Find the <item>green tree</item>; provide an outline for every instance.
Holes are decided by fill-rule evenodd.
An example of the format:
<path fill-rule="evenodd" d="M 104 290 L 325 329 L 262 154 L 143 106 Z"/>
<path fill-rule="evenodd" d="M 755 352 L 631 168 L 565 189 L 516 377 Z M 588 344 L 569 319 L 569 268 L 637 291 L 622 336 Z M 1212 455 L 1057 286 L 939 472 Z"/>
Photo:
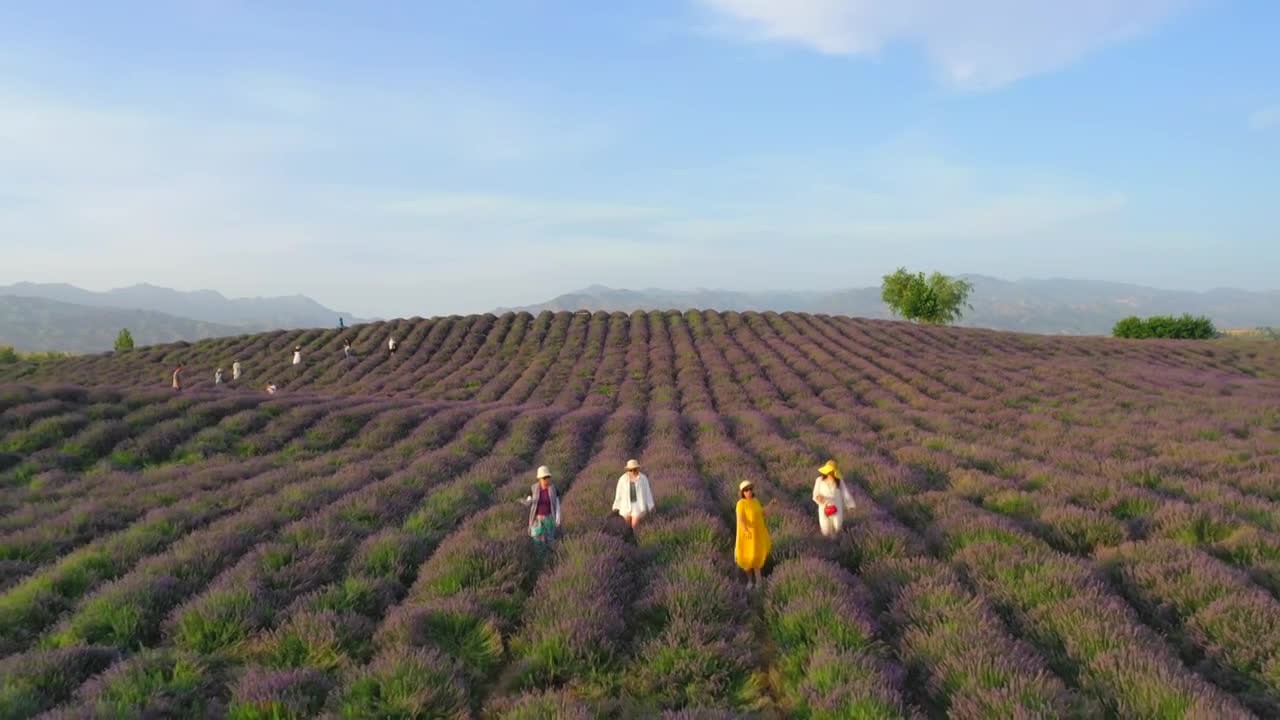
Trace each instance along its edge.
<path fill-rule="evenodd" d="M 19 358 L 15 350 L 12 346 L 5 345 L 0 347 L 0 364 L 14 364 L 18 362 Z"/>
<path fill-rule="evenodd" d="M 882 298 L 894 314 L 909 320 L 934 324 L 949 324 L 961 318 L 965 308 L 973 310 L 967 301 L 973 287 L 971 283 L 935 272 L 927 277 L 923 272 L 912 273 L 901 266 L 895 273 L 883 276 Z"/>
<path fill-rule="evenodd" d="M 1115 324 L 1113 328 L 1113 336 L 1118 338 L 1141 339 L 1150 337 L 1148 325 L 1142 318 L 1135 316 L 1130 316 L 1122 319 Z"/>
<path fill-rule="evenodd" d="M 1113 328 L 1113 336 L 1118 338 L 1141 339 L 1152 338 L 1175 339 L 1209 339 L 1217 336 L 1217 331 L 1211 320 L 1205 316 L 1194 316 L 1184 313 L 1181 317 L 1167 316 L 1154 316 L 1144 319 L 1134 316 L 1127 317 L 1117 322 Z"/>
<path fill-rule="evenodd" d="M 120 331 L 115 342 L 114 348 L 118 352 L 126 351 L 134 349 L 135 343 L 129 330 L 126 328 Z"/>

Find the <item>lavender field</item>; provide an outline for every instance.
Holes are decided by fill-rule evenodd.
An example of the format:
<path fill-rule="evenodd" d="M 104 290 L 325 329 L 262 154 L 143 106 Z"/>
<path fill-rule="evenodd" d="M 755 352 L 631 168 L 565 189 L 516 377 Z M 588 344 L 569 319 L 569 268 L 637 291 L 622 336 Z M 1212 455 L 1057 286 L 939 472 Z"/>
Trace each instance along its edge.
<path fill-rule="evenodd" d="M 811 315 L 693 312 L 454 316 L 236 337 L 0 369 L 0 717 L 412 718 L 777 717 L 796 718 L 1280 718 L 1280 344 L 1248 341 L 1174 342 L 1033 336 Z M 749 592 L 734 561 L 734 505 L 739 481 L 754 482 L 773 540 L 763 588 Z M 627 458 L 642 460 L 659 508 L 639 526 L 634 547 L 598 531 Z M 564 528 L 553 552 L 540 553 L 526 531 L 526 497 L 539 464 L 552 467 L 563 504 Z M 838 459 L 858 504 L 838 539 L 822 538 L 810 496 L 818 465 Z M 185 364 L 183 391 L 168 389 L 176 364 Z"/>

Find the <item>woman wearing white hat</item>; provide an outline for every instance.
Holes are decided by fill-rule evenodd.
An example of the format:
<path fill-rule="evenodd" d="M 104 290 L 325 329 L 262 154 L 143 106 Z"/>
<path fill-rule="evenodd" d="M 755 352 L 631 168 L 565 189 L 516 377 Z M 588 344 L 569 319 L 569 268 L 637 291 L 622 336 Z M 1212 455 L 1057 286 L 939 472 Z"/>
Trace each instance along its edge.
<path fill-rule="evenodd" d="M 550 484 L 551 472 L 547 466 L 540 466 L 537 471 L 537 482 L 532 486 L 530 495 L 524 501 L 529 507 L 529 532 L 531 537 L 540 542 L 546 544 L 554 540 L 555 529 L 559 527 L 561 518 L 560 503 L 555 487 Z"/>
<path fill-rule="evenodd" d="M 841 474 L 835 461 L 829 459 L 819 470 L 820 475 L 815 482 L 813 493 L 813 500 L 818 507 L 818 519 L 821 533 L 825 538 L 836 538 L 842 528 L 846 508 L 853 509 L 856 505 L 843 482 Z"/>
<path fill-rule="evenodd" d="M 630 526 L 634 529 L 643 515 L 653 510 L 655 506 L 648 477 L 640 471 L 640 465 L 637 460 L 631 459 L 626 464 L 624 474 L 618 479 L 613 507 L 622 516 L 627 519 Z"/>

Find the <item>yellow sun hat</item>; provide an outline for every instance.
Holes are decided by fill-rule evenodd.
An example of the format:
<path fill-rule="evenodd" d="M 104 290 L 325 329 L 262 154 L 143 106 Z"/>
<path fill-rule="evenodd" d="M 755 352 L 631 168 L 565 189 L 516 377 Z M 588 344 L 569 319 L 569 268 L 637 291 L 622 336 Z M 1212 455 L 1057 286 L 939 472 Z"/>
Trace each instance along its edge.
<path fill-rule="evenodd" d="M 833 460 L 828 460 L 824 465 L 819 468 L 819 474 L 825 476 L 832 473 L 838 479 L 842 479 L 842 476 L 835 461 Z"/>

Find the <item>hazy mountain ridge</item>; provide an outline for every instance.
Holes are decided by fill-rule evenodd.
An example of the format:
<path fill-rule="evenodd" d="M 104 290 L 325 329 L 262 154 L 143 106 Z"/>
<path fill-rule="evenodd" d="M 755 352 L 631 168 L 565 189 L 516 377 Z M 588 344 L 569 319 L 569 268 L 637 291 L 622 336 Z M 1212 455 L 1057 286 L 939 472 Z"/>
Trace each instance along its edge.
<path fill-rule="evenodd" d="M 148 310 L 94 307 L 39 298 L 0 295 L 0 345 L 10 345 L 21 351 L 56 350 L 77 353 L 97 352 L 112 349 L 120 329 L 128 328 L 138 346 L 185 340 L 189 341 L 244 333 L 243 328 L 183 318 Z"/>
<path fill-rule="evenodd" d="M 24 282 L 0 287 L 0 345 L 11 345 L 20 350 L 54 350 L 81 353 L 111 350 L 120 328 L 128 328 L 138 345 L 283 329 L 335 326 L 340 316 L 350 325 L 364 320 L 328 308 L 307 296 L 297 295 L 275 297 L 229 298 L 214 290 L 183 291 L 143 284 L 102 292 L 90 291 L 69 284 Z"/>
<path fill-rule="evenodd" d="M 1109 334 L 1114 323 L 1124 316 L 1186 313 L 1209 316 L 1220 329 L 1280 325 L 1280 291 L 1256 292 L 1221 287 L 1203 292 L 1151 288 L 1135 284 L 1055 278 L 1010 281 L 983 275 L 962 275 L 975 285 L 971 300 L 973 308 L 959 325 L 1049 334 Z M 517 308 L 500 308 L 496 311 L 587 310 L 619 311 L 696 308 L 729 311 L 792 311 L 848 315 L 871 318 L 893 317 L 881 300 L 879 287 L 852 288 L 830 291 L 767 292 L 757 293 L 703 289 L 684 291 L 653 288 L 621 290 L 595 285 L 541 303 Z"/>
<path fill-rule="evenodd" d="M 215 290 L 180 291 L 148 284 L 140 284 L 102 292 L 85 290 L 68 284 L 23 282 L 0 287 L 0 294 L 50 300 L 90 307 L 145 310 L 198 321 L 234 326 L 242 330 L 266 330 L 301 327 L 325 327 L 336 324 L 339 317 L 344 317 L 349 325 L 360 321 L 349 314 L 330 309 L 309 297 L 298 295 L 272 297 L 228 298 Z"/>

